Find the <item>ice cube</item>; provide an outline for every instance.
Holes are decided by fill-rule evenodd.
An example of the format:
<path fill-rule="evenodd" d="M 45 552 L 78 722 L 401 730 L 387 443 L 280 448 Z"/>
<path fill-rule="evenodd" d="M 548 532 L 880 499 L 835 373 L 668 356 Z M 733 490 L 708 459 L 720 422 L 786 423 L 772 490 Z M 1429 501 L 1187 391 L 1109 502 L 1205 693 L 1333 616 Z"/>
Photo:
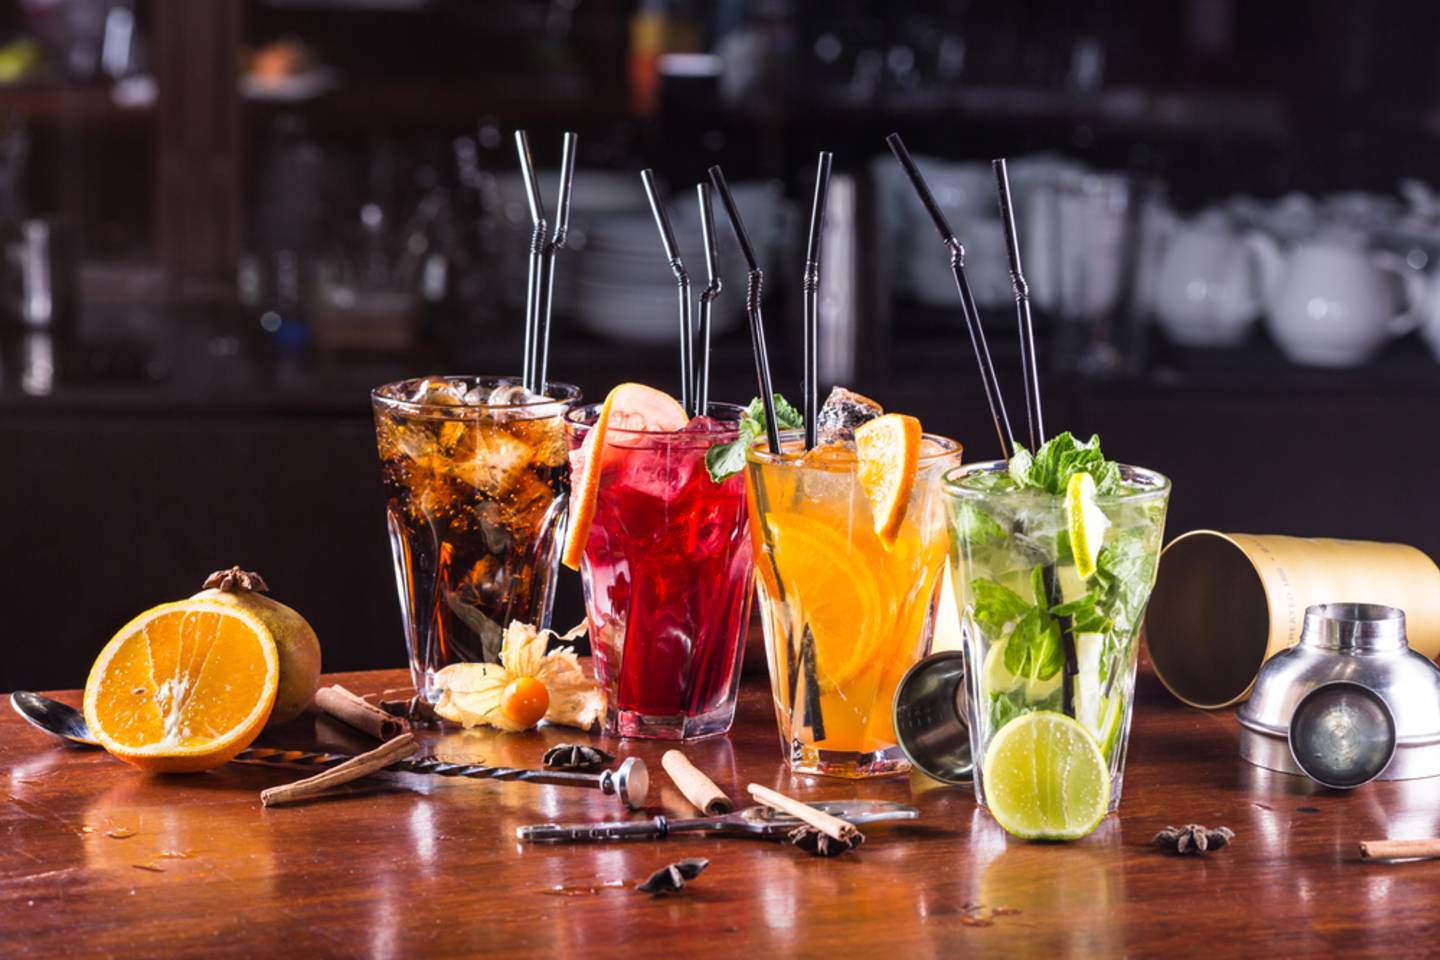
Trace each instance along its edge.
<path fill-rule="evenodd" d="M 617 483 L 629 489 L 667 502 L 678 497 L 703 462 L 703 452 L 681 446 L 665 444 L 650 449 L 627 451 L 619 463 Z"/>
<path fill-rule="evenodd" d="M 493 406 L 514 406 L 533 402 L 541 398 L 530 393 L 524 386 L 516 384 L 507 384 L 493 388 L 489 393 L 485 402 Z M 482 389 L 477 387 L 472 393 Z"/>
<path fill-rule="evenodd" d="M 726 424 L 706 415 L 700 415 L 692 418 L 681 431 L 685 433 L 719 433 L 734 429 L 733 425 Z"/>
<path fill-rule="evenodd" d="M 409 459 L 418 462 L 427 460 L 436 455 L 438 451 L 436 437 L 428 425 L 416 423 L 396 424 L 395 430 L 399 452 Z"/>
<path fill-rule="evenodd" d="M 475 447 L 471 457 L 453 460 L 448 466 L 451 475 L 471 485 L 484 496 L 498 498 L 505 496 L 528 470 L 534 454 L 532 447 L 506 429 L 496 426 L 489 427 L 482 425 L 474 429 Z"/>
<path fill-rule="evenodd" d="M 564 465 L 567 461 L 569 443 L 562 419 L 556 415 L 513 420 L 508 421 L 509 428 L 535 450 L 537 466 L 559 467 Z"/>
<path fill-rule="evenodd" d="M 526 470 L 517 479 L 506 499 L 502 501 L 501 519 L 509 528 L 519 547 L 530 543 L 540 531 L 547 515 L 555 501 L 555 491 L 532 471 Z"/>
<path fill-rule="evenodd" d="M 855 427 L 883 415 L 883 408 L 875 401 L 842 387 L 835 386 L 817 414 L 817 433 L 819 441 L 823 443 L 847 440 L 853 440 Z"/>
<path fill-rule="evenodd" d="M 431 377 L 423 379 L 410 398 L 411 403 L 450 406 L 462 405 L 465 401 L 463 393 L 457 385 L 443 377 Z"/>

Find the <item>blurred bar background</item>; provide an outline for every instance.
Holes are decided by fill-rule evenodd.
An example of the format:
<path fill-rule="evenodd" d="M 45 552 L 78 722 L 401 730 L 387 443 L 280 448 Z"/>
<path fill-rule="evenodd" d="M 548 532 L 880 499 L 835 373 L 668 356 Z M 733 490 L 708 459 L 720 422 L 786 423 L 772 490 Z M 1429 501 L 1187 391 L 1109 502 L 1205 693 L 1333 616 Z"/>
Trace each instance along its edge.
<path fill-rule="evenodd" d="M 821 394 L 841 382 L 964 442 L 968 460 L 998 456 L 944 255 L 882 140 L 900 130 L 969 250 L 968 267 L 1012 410 L 1023 410 L 1014 312 L 989 159 L 1008 156 L 1052 428 L 1101 433 L 1111 456 L 1163 470 L 1175 480 L 1170 532 L 1197 527 L 1403 541 L 1440 556 L 1440 510 L 1425 507 L 1440 459 L 1425 430 L 1440 414 L 1440 20 L 1426 2 L 1341 0 L 1076 0 L 884 2 L 793 0 L 10 0 L 0 5 L 0 489 L 4 657 L 0 688 L 76 686 L 108 635 L 145 606 L 194 592 L 207 572 L 236 563 L 262 571 L 279 597 L 305 612 L 320 633 L 329 670 L 404 663 L 367 390 L 383 382 L 431 373 L 519 373 L 529 218 L 510 136 L 527 127 L 547 196 L 553 192 L 562 130 L 581 134 L 570 242 L 558 274 L 551 374 L 597 400 L 618 380 L 639 380 L 677 393 L 674 293 L 637 171 L 649 165 L 663 178 L 686 263 L 702 264 L 694 187 L 710 164 L 723 164 L 763 258 L 776 389 L 799 399 L 804 214 L 817 150 L 834 150 L 819 337 Z M 725 290 L 716 307 L 711 397 L 745 403 L 756 391 L 743 321 L 744 271 L 736 249 L 721 244 Z M 562 629 L 580 618 L 578 578 L 565 573 L 555 619 Z"/>

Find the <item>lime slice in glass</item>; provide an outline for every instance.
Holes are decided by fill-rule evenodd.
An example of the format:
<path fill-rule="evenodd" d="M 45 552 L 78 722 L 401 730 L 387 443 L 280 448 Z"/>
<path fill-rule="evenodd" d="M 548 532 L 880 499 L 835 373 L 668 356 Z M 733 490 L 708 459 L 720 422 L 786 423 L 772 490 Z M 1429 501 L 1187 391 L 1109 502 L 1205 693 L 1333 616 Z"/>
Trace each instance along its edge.
<path fill-rule="evenodd" d="M 985 801 L 990 812 L 1008 833 L 1025 840 L 1076 840 L 1090 833 L 1105 815 L 1111 790 L 1108 766 L 1093 736 L 1074 720 L 1060 713 L 1041 711 L 1019 716 L 993 735 L 982 766 Z"/>
<path fill-rule="evenodd" d="M 1103 755 L 1108 763 L 1112 759 L 1115 746 L 1118 741 L 1124 714 L 1125 700 L 1120 692 L 1116 691 L 1106 701 L 1097 738 Z"/>
<path fill-rule="evenodd" d="M 1096 502 L 1096 485 L 1092 476 L 1084 471 L 1071 476 L 1068 482 L 1065 497 L 1065 509 L 1068 529 L 1077 572 L 1081 578 L 1087 579 L 1094 575 L 1109 521 Z"/>

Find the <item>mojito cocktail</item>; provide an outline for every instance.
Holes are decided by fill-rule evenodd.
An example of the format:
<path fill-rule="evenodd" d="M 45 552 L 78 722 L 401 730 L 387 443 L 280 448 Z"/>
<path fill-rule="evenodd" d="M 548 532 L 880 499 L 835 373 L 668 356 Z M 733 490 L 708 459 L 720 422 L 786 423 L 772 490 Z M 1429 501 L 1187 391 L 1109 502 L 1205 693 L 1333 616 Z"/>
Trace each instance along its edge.
<path fill-rule="evenodd" d="M 878 523 L 855 440 L 825 443 L 807 452 L 798 439 L 773 455 L 760 440 L 748 450 L 748 486 L 765 644 L 782 748 L 793 771 L 847 777 L 865 777 L 908 770 L 909 764 L 896 744 L 891 705 L 898 682 L 912 664 L 928 652 L 946 547 L 945 521 L 939 490 L 939 476 L 959 463 L 960 445 L 946 438 L 920 434 L 916 423 L 912 484 L 899 492 L 893 524 Z"/>
<path fill-rule="evenodd" d="M 588 522 L 579 562 L 597 678 L 607 694 L 605 728 L 612 735 L 665 739 L 691 738 L 727 732 L 733 720 L 754 576 L 743 477 L 736 475 L 716 483 L 706 469 L 709 449 L 735 441 L 743 408 L 713 402 L 704 416 L 689 418 L 672 397 L 634 384 L 616 389 L 619 403 L 576 408 L 568 417 L 575 477 L 593 476 Z M 609 406 L 609 424 L 597 446 L 595 425 Z"/>
<path fill-rule="evenodd" d="M 387 519 L 413 682 L 420 695 L 431 702 L 439 696 L 430 680 L 439 669 L 456 662 L 498 662 L 505 628 L 514 620 L 549 628 L 561 528 L 566 512 L 569 477 L 563 415 L 580 394 L 574 386 L 549 383 L 545 396 L 528 395 L 517 378 L 431 377 L 392 383 L 373 390 L 372 398 L 387 504 Z"/>
<path fill-rule="evenodd" d="M 1155 574 L 1169 492 L 1169 480 L 1154 472 L 1104 461 L 1096 441 L 1079 445 L 1066 433 L 1033 457 L 1021 450 L 1012 461 L 974 464 L 951 471 L 943 480 L 953 544 L 952 559 L 959 614 L 967 635 L 968 709 L 977 796 L 1014 833 L 1060 839 L 1084 834 L 1093 824 L 1066 823 L 1066 803 L 1072 815 L 1086 793 L 1090 820 L 1118 807 L 1132 707 L 1138 633 Z M 990 802 L 1003 782 L 1025 781 L 1040 796 L 1035 808 L 1009 819 Z M 1095 783 L 1066 783 L 1066 777 L 1083 773 Z M 1013 724 L 1020 724 L 1007 737 L 996 736 Z"/>

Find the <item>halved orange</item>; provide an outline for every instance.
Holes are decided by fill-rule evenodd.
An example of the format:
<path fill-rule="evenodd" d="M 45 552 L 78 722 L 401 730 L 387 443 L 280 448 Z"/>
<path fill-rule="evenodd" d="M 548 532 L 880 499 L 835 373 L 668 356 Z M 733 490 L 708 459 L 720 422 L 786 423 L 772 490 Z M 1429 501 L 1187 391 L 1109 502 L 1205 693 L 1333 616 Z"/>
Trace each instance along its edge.
<path fill-rule="evenodd" d="M 603 457 L 608 429 L 613 426 L 618 429 L 640 431 L 679 431 L 687 425 L 689 418 L 680 403 L 662 391 L 638 383 L 621 383 L 609 392 L 597 418 L 582 442 L 578 457 L 572 454 L 572 466 L 570 516 L 560 562 L 572 569 L 579 568 L 594 517 Z"/>
<path fill-rule="evenodd" d="M 273 634 L 257 616 L 244 609 L 202 599 L 159 605 L 133 619 L 109 641 L 92 666 L 84 691 L 84 713 L 93 736 L 111 754 L 145 770 L 164 773 L 201 771 L 223 764 L 250 745 L 269 719 L 278 690 L 279 660 Z"/>
<path fill-rule="evenodd" d="M 859 426 L 855 433 L 859 482 L 871 506 L 875 532 L 885 546 L 893 546 L 902 524 L 918 470 L 922 431 L 918 418 L 901 414 L 886 414 Z"/>

